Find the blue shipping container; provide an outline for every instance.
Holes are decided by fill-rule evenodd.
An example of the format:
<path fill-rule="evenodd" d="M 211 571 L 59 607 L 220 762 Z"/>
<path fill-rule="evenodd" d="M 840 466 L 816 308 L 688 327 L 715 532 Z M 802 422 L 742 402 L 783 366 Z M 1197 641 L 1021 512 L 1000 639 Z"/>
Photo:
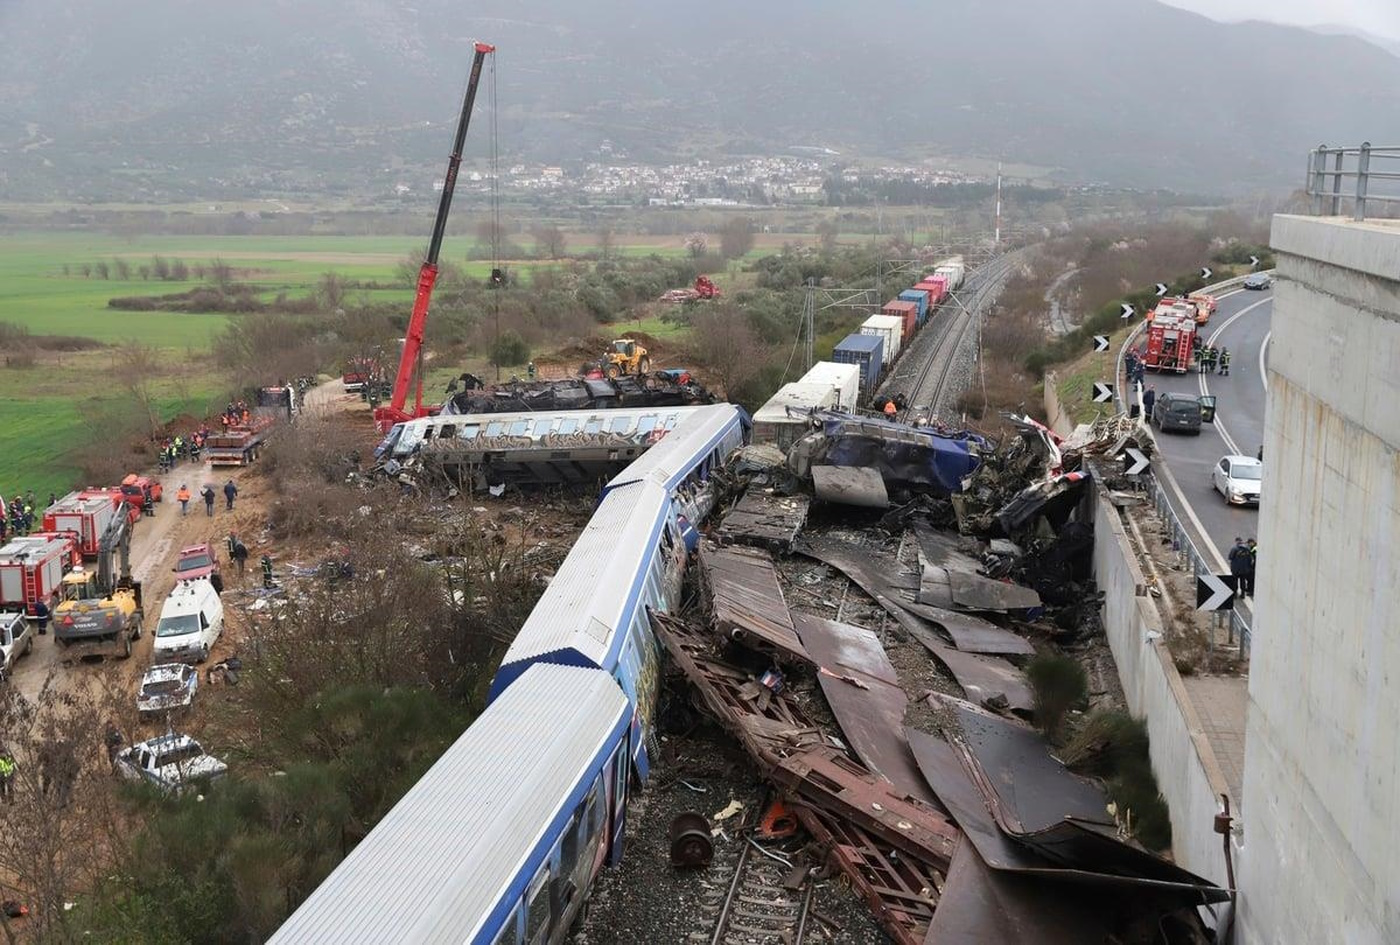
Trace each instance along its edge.
<path fill-rule="evenodd" d="M 883 360 L 883 348 L 884 340 L 882 336 L 854 333 L 849 335 L 834 347 L 832 360 L 837 363 L 859 364 L 861 372 L 861 392 L 867 396 L 872 395 L 879 380 L 881 367 Z"/>
<path fill-rule="evenodd" d="M 914 302 L 917 307 L 917 324 L 922 325 L 927 317 L 928 299 L 927 293 L 921 290 L 913 289 L 909 289 L 900 293 L 898 297 L 901 300 Z"/>

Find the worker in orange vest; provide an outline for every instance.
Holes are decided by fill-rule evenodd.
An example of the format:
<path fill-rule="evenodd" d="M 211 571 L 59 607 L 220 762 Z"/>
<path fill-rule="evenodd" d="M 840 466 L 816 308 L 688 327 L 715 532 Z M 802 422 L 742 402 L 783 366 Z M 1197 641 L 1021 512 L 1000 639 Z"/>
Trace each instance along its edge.
<path fill-rule="evenodd" d="M 187 514 L 187 510 L 188 502 L 191 498 L 191 494 L 186 485 L 182 484 L 176 494 L 176 497 L 180 504 L 182 517 Z"/>
<path fill-rule="evenodd" d="M 897 413 L 897 409 L 893 400 L 887 400 L 884 409 L 884 413 L 887 418 L 892 420 L 895 419 Z"/>

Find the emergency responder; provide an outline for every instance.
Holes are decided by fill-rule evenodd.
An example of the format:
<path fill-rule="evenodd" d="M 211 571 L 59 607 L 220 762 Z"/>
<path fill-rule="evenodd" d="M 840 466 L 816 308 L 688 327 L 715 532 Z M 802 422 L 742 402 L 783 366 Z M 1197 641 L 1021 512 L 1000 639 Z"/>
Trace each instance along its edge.
<path fill-rule="evenodd" d="M 1255 577 L 1257 565 L 1257 558 L 1258 546 L 1255 538 L 1252 537 L 1248 539 L 1247 545 L 1249 558 L 1248 563 L 1248 583 L 1247 594 L 1252 600 L 1254 597 L 1255 583 Z"/>
<path fill-rule="evenodd" d="M 236 567 L 240 580 L 245 572 L 246 563 L 249 553 L 245 544 L 235 535 L 230 534 L 230 556 Z"/>
<path fill-rule="evenodd" d="M 205 501 L 206 515 L 213 518 L 214 512 L 214 506 L 216 495 L 213 489 L 210 485 L 206 484 L 201 491 L 201 496 Z"/>
<path fill-rule="evenodd" d="M 13 781 L 17 766 L 8 747 L 0 747 L 0 797 L 7 803 L 13 804 Z"/>
<path fill-rule="evenodd" d="M 883 412 L 886 418 L 890 420 L 895 420 L 897 413 L 897 408 L 893 400 L 887 400 L 884 406 Z"/>
<path fill-rule="evenodd" d="M 222 489 L 226 499 L 226 510 L 230 511 L 234 509 L 234 502 L 239 490 L 231 478 L 226 483 Z"/>
<path fill-rule="evenodd" d="M 1212 374 L 1216 372 L 1218 360 L 1218 350 L 1213 346 L 1207 346 L 1205 355 L 1207 371 Z"/>
<path fill-rule="evenodd" d="M 1205 350 L 1203 346 L 1199 346 L 1194 349 L 1193 354 L 1196 368 L 1199 373 L 1204 373 L 1205 367 Z"/>
<path fill-rule="evenodd" d="M 270 589 L 274 587 L 273 568 L 271 558 L 266 554 L 261 557 L 260 562 L 263 580 L 263 587 Z"/>
<path fill-rule="evenodd" d="M 537 368 L 533 361 L 529 361 L 527 364 L 527 376 L 530 381 L 536 380 Z"/>
<path fill-rule="evenodd" d="M 1219 372 L 1221 376 L 1229 376 L 1230 360 L 1230 353 L 1227 347 L 1221 347 L 1219 357 Z"/>
<path fill-rule="evenodd" d="M 47 635 L 49 622 L 51 617 L 51 611 L 46 602 L 42 599 L 37 599 L 34 604 L 34 615 L 38 629 L 37 631 L 39 635 Z"/>
<path fill-rule="evenodd" d="M 1150 386 L 1143 394 L 1142 398 L 1144 413 L 1147 418 L 1150 422 L 1157 395 L 1155 390 L 1155 386 Z"/>
<path fill-rule="evenodd" d="M 181 484 L 176 494 L 176 497 L 180 504 L 182 517 L 187 515 L 187 509 L 191 494 L 186 484 Z"/>

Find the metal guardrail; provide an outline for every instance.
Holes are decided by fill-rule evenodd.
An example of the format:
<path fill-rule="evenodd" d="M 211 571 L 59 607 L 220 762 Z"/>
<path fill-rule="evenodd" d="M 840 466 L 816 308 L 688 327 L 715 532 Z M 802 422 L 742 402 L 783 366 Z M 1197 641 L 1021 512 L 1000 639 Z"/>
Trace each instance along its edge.
<path fill-rule="evenodd" d="M 1365 220 L 1368 202 L 1400 203 L 1400 179 L 1400 165 L 1383 163 L 1387 161 L 1400 161 L 1400 147 L 1372 147 L 1367 141 L 1358 148 L 1332 148 L 1322 145 L 1310 151 L 1305 191 L 1311 198 L 1312 215 L 1341 215 L 1344 202 L 1351 201 L 1353 221 Z M 1381 171 L 1371 169 L 1373 160 L 1379 161 L 1383 167 L 1397 169 Z M 1378 183 L 1387 192 L 1371 193 L 1372 182 Z M 1355 182 L 1343 190 L 1343 179 Z"/>
<path fill-rule="evenodd" d="M 1144 485 L 1160 518 L 1170 527 L 1173 551 L 1181 556 L 1183 566 L 1189 563 L 1194 579 L 1206 574 L 1213 574 L 1214 570 L 1195 544 L 1168 498 L 1165 489 L 1155 475 L 1142 476 Z M 1252 641 L 1252 628 L 1238 609 L 1232 608 L 1228 612 L 1228 640 L 1233 643 L 1238 638 L 1241 658 L 1248 660 Z M 1214 638 L 1212 633 L 1211 648 L 1214 649 Z"/>

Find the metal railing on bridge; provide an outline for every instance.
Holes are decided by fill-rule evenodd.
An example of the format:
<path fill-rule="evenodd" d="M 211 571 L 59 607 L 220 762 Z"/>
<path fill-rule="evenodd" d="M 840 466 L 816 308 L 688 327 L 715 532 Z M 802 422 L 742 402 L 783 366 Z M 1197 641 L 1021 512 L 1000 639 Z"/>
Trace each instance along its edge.
<path fill-rule="evenodd" d="M 1323 144 L 1309 152 L 1306 192 L 1311 199 L 1311 212 L 1315 215 L 1342 215 L 1345 203 L 1351 202 L 1353 221 L 1366 220 L 1368 204 L 1400 204 L 1400 163 L 1400 147 L 1372 147 L 1368 141 L 1357 148 L 1330 148 Z M 1373 170 L 1373 161 L 1380 169 Z M 1379 192 L 1372 192 L 1373 183 Z M 1373 206 L 1372 215 L 1377 215 Z"/>
<path fill-rule="evenodd" d="M 1169 500 L 1165 490 L 1155 475 L 1142 476 L 1143 484 L 1152 501 L 1159 518 L 1170 529 L 1173 552 L 1180 556 L 1182 567 L 1189 566 L 1194 578 L 1214 573 L 1210 563 L 1200 551 Z M 1227 643 L 1232 644 L 1238 640 L 1241 659 L 1249 659 L 1252 640 L 1252 628 L 1245 616 L 1236 606 L 1218 614 L 1228 628 Z M 1211 647 L 1213 653 L 1215 640 L 1212 632 Z"/>

